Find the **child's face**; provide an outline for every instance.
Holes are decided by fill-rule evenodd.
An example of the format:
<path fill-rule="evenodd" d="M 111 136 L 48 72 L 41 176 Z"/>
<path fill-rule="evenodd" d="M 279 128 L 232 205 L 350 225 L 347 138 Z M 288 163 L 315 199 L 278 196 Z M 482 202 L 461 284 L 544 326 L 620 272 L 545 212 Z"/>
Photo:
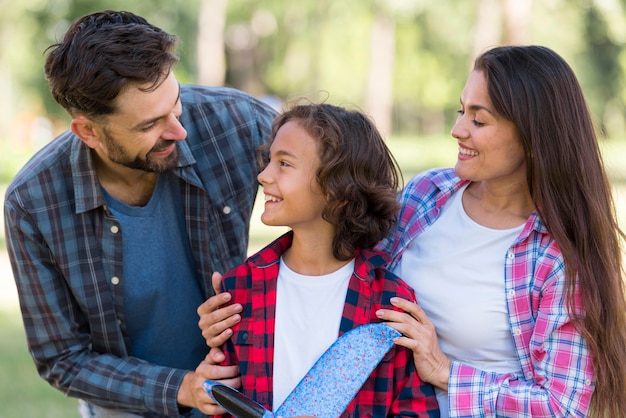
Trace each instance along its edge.
<path fill-rule="evenodd" d="M 316 179 L 316 172 L 319 166 L 318 143 L 295 121 L 288 121 L 278 131 L 270 148 L 270 161 L 266 168 L 258 175 L 258 180 L 264 188 L 265 200 L 264 212 L 261 217 L 262 222 L 268 225 L 279 226 L 288 226 L 295 230 L 300 228 L 318 228 L 327 222 L 322 219 L 321 214 L 326 203 Z"/>

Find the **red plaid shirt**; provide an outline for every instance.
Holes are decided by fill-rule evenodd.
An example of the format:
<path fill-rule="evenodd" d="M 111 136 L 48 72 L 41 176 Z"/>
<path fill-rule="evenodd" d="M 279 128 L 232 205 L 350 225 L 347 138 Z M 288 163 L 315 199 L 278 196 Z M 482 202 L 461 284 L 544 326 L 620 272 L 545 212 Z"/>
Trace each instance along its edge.
<path fill-rule="evenodd" d="M 271 410 L 272 402 L 276 289 L 281 254 L 291 245 L 293 235 L 289 232 L 249 258 L 245 263 L 228 272 L 222 282 L 222 291 L 230 292 L 232 296 L 231 303 L 239 303 L 243 305 L 242 321 L 233 328 L 233 335 L 225 347 L 226 365 L 239 364 L 241 373 L 243 393 Z M 341 417 L 381 417 L 386 416 L 439 417 L 439 410 L 432 386 L 420 380 L 415 370 L 411 351 L 399 346 L 394 346 L 372 373 Z M 355 257 L 355 268 L 350 280 L 340 326 L 339 335 L 366 323 L 380 322 L 374 313 L 380 308 L 395 309 L 389 302 L 390 298 L 396 296 L 412 300 L 416 299 L 413 290 L 396 276 L 383 267 L 388 260 L 382 253 L 369 250 L 357 250 Z"/>

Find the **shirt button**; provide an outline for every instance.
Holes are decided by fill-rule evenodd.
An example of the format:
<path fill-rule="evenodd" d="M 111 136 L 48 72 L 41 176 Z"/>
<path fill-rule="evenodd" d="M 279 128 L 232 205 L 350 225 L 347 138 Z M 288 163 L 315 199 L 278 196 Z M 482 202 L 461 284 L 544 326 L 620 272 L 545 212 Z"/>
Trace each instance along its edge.
<path fill-rule="evenodd" d="M 589 386 L 592 383 L 590 379 L 586 379 L 588 380 L 585 380 L 585 384 Z"/>
<path fill-rule="evenodd" d="M 230 214 L 232 210 L 229 206 L 225 206 L 223 209 L 223 213 L 226 214 Z"/>
<path fill-rule="evenodd" d="M 510 297 L 514 297 L 515 295 L 515 291 L 513 290 L 509 290 L 508 292 L 508 296 Z"/>
<path fill-rule="evenodd" d="M 111 279 L 111 283 L 114 285 L 118 285 L 120 283 L 120 279 L 118 277 L 114 276 Z"/>
<path fill-rule="evenodd" d="M 514 254 L 513 252 L 509 252 L 507 255 L 509 259 L 513 259 L 514 258 Z"/>
<path fill-rule="evenodd" d="M 522 331 L 521 328 L 517 327 L 519 328 L 515 328 L 514 330 L 514 334 L 517 336 L 521 335 Z"/>
<path fill-rule="evenodd" d="M 113 234 L 117 234 L 119 231 L 119 227 L 116 225 L 112 225 L 114 226 L 111 226 L 110 230 Z"/>
<path fill-rule="evenodd" d="M 527 372 L 526 374 L 526 378 L 528 379 L 532 379 L 533 375 L 533 373 L 531 372 Z"/>

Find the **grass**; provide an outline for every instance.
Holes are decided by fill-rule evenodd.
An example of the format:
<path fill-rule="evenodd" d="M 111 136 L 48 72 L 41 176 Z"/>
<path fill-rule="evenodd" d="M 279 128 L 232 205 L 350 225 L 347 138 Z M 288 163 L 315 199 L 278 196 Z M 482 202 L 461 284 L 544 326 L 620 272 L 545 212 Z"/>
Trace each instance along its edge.
<path fill-rule="evenodd" d="M 0 418 L 32 417 L 47 418 L 65 418 L 78 416 L 76 400 L 64 397 L 61 393 L 51 387 L 39 377 L 27 350 L 21 318 L 17 310 L 0 310 L 0 377 Z"/>
<path fill-rule="evenodd" d="M 49 418 L 78 417 L 77 400 L 66 398 L 58 391 L 50 387 L 38 376 L 26 347 L 24 333 L 18 309 L 13 306 L 4 306 L 0 305 L 0 418 L 28 417 Z M 405 182 L 416 173 L 431 167 L 440 167 L 453 165 L 456 157 L 456 142 L 448 137 L 430 137 L 428 138 L 395 138 L 390 141 L 389 145 L 403 171 Z M 621 227 L 626 227 L 626 165 L 622 162 L 626 154 L 626 140 L 608 141 L 602 143 L 604 157 L 614 187 Z M 26 160 L 31 153 L 27 150 L 14 150 L 0 144 L 0 191 L 4 196 L 4 187 L 1 183 L 6 183 Z M 254 251 L 264 245 L 284 231 L 282 228 L 265 226 L 260 221 L 261 204 L 257 204 L 252 217 L 250 240 L 250 250 Z M 10 274 L 0 270 L 0 282 L 13 282 Z M 0 228 L 0 243 L 4 241 L 4 229 Z M 4 251 L 4 246 L 0 244 L 0 251 Z"/>

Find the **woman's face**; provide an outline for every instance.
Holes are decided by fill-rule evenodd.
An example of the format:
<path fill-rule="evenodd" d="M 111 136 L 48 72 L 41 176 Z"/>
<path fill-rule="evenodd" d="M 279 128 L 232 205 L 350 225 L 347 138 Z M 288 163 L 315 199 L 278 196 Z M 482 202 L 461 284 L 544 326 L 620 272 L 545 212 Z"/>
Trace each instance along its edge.
<path fill-rule="evenodd" d="M 488 93 L 486 77 L 482 71 L 473 71 L 469 76 L 460 99 L 461 109 L 451 133 L 458 143 L 458 157 L 454 172 L 461 178 L 477 182 L 489 182 L 493 184 L 503 183 L 507 185 L 520 182 L 526 183 L 526 167 L 524 151 L 513 122 L 505 119 L 496 112 L 490 99 Z"/>

